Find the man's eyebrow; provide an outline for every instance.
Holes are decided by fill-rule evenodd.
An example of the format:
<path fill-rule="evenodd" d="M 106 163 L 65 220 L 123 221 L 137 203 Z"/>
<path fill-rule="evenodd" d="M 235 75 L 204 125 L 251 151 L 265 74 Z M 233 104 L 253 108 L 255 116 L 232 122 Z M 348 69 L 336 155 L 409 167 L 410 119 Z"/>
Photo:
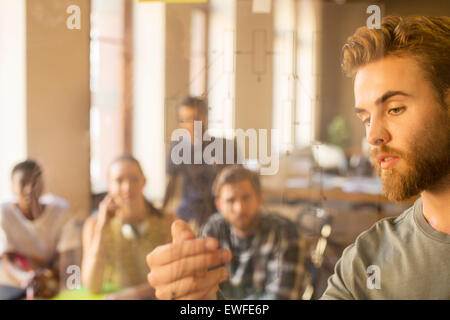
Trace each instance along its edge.
<path fill-rule="evenodd" d="M 390 98 L 397 95 L 401 95 L 403 96 L 410 97 L 411 95 L 401 91 L 389 91 L 385 93 L 380 97 L 375 102 L 376 105 L 379 105 L 383 103 Z"/>
<path fill-rule="evenodd" d="M 367 110 L 360 108 L 355 107 L 354 110 L 356 114 L 367 112 Z"/>
<path fill-rule="evenodd" d="M 375 102 L 376 105 L 379 105 L 383 103 L 390 98 L 397 95 L 401 95 L 407 97 L 411 97 L 411 95 L 406 93 L 402 91 L 387 91 L 387 92 L 383 94 L 380 98 L 378 98 Z M 356 114 L 367 112 L 367 110 L 360 108 L 355 107 L 354 110 Z"/>

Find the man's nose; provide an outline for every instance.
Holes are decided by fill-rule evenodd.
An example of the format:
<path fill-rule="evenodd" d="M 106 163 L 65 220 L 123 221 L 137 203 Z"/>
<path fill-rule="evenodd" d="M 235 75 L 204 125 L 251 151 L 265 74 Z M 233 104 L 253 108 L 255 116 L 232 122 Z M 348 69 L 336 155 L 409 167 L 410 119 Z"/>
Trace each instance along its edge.
<path fill-rule="evenodd" d="M 122 191 L 128 193 L 130 191 L 131 187 L 131 186 L 130 182 L 126 181 L 122 183 Z"/>
<path fill-rule="evenodd" d="M 370 124 L 366 130 L 366 135 L 368 143 L 373 146 L 380 146 L 388 143 L 391 139 L 391 137 L 388 131 L 383 122 L 379 117 L 375 116 L 373 116 L 371 120 Z"/>
<path fill-rule="evenodd" d="M 235 201 L 233 205 L 233 211 L 236 213 L 238 213 L 242 212 L 243 208 L 243 204 L 242 201 L 238 201 L 240 200 L 236 201 Z"/>

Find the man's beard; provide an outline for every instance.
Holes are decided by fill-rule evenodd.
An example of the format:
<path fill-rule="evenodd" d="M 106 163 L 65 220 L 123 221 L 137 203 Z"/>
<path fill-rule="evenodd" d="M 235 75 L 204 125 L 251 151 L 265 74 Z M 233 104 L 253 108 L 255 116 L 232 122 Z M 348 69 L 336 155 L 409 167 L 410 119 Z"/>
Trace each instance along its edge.
<path fill-rule="evenodd" d="M 384 146 L 371 150 L 371 161 L 381 178 L 383 190 L 386 197 L 392 201 L 400 201 L 405 200 L 417 195 L 424 190 L 429 190 L 438 186 L 441 181 L 447 181 L 446 178 L 450 173 L 450 127 L 448 123 L 436 123 L 435 126 L 432 125 L 416 138 L 407 151 L 404 152 Z M 384 153 L 398 157 L 405 162 L 406 170 L 400 172 L 395 166 L 382 171 L 380 163 L 376 157 L 382 153 Z"/>
<path fill-rule="evenodd" d="M 252 233 L 256 227 L 259 223 L 260 219 L 260 213 L 257 213 L 252 215 L 249 217 L 248 215 L 244 221 L 239 221 L 237 218 L 233 223 L 229 223 L 235 228 L 238 229 L 242 232 L 248 233 Z"/>

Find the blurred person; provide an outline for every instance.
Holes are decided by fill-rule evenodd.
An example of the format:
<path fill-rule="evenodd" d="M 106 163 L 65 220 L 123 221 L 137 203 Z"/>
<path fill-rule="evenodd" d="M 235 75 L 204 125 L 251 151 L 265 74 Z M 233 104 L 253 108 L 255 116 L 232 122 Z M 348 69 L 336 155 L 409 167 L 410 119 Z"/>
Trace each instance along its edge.
<path fill-rule="evenodd" d="M 109 285 L 120 290 L 108 295 L 106 299 L 154 299 L 154 294 L 153 290 L 146 281 L 147 271 L 145 261 L 146 254 L 157 246 L 170 241 L 170 218 L 164 215 L 151 204 L 144 196 L 143 191 L 146 181 L 143 171 L 138 161 L 130 155 L 122 155 L 114 160 L 110 166 L 108 179 L 109 183 L 107 195 L 99 205 L 98 212 L 88 218 L 83 229 L 82 283 L 93 293 L 103 293 L 105 286 Z"/>
<path fill-rule="evenodd" d="M 390 200 L 397 201 L 420 195 L 415 204 L 398 217 L 383 219 L 358 237 L 355 242 L 344 251 L 335 268 L 335 274 L 330 277 L 323 299 L 450 299 L 450 257 L 448 253 L 450 248 L 450 127 L 450 72 L 450 17 L 408 17 L 389 16 L 383 19 L 381 29 L 360 28 L 348 41 L 343 50 L 343 67 L 346 72 L 355 76 L 354 89 L 357 115 L 365 125 L 373 163 L 381 177 L 384 193 Z M 231 252 L 226 249 L 219 249 L 217 241 L 212 238 L 196 239 L 187 225 L 177 222 L 172 227 L 173 243 L 156 248 L 147 258 L 150 269 L 149 281 L 157 291 L 170 290 L 173 297 L 200 299 L 214 299 L 219 285 L 223 280 L 223 267 L 209 270 L 231 260 Z M 179 268 L 177 273 L 171 272 L 174 267 Z"/>
<path fill-rule="evenodd" d="M 0 209 L 0 231 L 6 241 L 4 252 L 0 253 L 2 258 L 2 270 L 10 281 L 8 284 L 25 288 L 31 289 L 32 296 L 47 298 L 54 296 L 61 289 L 65 289 L 67 275 L 66 271 L 68 266 L 77 264 L 76 258 L 79 254 L 81 249 L 81 235 L 70 212 L 68 203 L 64 200 L 51 195 L 43 195 L 44 185 L 41 168 L 35 161 L 27 160 L 16 165 L 12 171 L 12 188 L 15 199 L 1 204 Z"/>
<path fill-rule="evenodd" d="M 199 229 L 216 210 L 211 189 L 214 180 L 217 174 L 225 165 L 227 152 L 233 152 L 233 163 L 236 163 L 238 157 L 236 145 L 232 142 L 233 150 L 227 150 L 227 140 L 215 137 L 210 137 L 207 132 L 208 118 L 208 108 L 206 102 L 202 98 L 188 96 L 183 99 L 177 107 L 177 113 L 179 125 L 179 129 L 185 129 L 187 134 L 178 141 L 172 141 L 169 151 L 169 155 L 167 165 L 167 185 L 163 203 L 163 210 L 166 210 L 169 203 L 174 197 L 176 177 L 182 177 L 182 193 L 180 203 L 176 210 L 176 214 L 182 219 L 190 224 L 190 225 L 197 234 Z M 223 145 L 223 154 L 213 154 L 217 161 L 211 164 L 206 163 L 202 155 L 201 163 L 197 164 L 194 160 L 194 155 L 197 151 L 202 154 L 207 146 L 216 143 Z M 172 156 L 175 152 L 174 148 L 181 146 L 190 149 L 190 154 L 188 163 L 175 164 Z M 201 130 L 195 131 L 195 122 L 201 126 Z"/>
<path fill-rule="evenodd" d="M 202 236 L 217 239 L 219 247 L 232 251 L 232 259 L 226 266 L 227 273 L 223 269 L 222 276 L 225 280 L 220 286 L 220 296 L 229 299 L 259 299 L 263 300 L 276 299 L 296 299 L 299 295 L 302 265 L 300 259 L 299 236 L 295 224 L 288 219 L 276 214 L 265 212 L 262 207 L 263 201 L 258 174 L 239 166 L 232 166 L 224 169 L 219 173 L 213 185 L 216 207 L 220 211 L 209 218 L 202 231 Z M 155 292 L 159 299 L 172 299 L 170 287 Z M 157 284 L 162 281 L 157 270 L 148 277 L 152 284 Z"/>

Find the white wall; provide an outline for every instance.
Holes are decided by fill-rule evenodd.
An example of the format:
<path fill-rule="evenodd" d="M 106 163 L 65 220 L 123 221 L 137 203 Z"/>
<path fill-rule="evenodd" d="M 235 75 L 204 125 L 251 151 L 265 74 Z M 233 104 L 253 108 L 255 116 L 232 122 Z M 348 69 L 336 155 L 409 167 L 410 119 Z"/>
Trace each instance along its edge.
<path fill-rule="evenodd" d="M 10 171 L 15 163 L 23 160 L 26 156 L 26 13 L 25 0 L 1 0 L 0 3 L 0 148 L 1 152 L 0 157 L 0 198 L 10 193 Z"/>

